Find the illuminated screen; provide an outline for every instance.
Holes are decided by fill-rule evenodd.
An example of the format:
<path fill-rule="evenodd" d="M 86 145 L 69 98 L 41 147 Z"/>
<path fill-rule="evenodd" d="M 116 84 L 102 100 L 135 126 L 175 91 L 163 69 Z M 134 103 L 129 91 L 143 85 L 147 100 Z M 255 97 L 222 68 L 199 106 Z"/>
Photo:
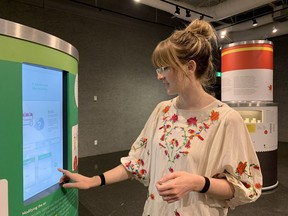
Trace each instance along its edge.
<path fill-rule="evenodd" d="M 59 70 L 28 64 L 22 64 L 22 92 L 23 122 L 23 177 L 24 201 L 25 201 L 58 183 L 61 176 L 61 173 L 57 171 L 57 167 L 63 167 L 63 72 Z"/>

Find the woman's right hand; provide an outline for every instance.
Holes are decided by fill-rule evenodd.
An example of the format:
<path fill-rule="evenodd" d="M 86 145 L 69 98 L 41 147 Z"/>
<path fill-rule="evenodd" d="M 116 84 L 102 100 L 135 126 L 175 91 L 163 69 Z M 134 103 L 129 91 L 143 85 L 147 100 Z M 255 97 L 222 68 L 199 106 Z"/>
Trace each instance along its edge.
<path fill-rule="evenodd" d="M 94 177 L 90 177 L 84 176 L 80 174 L 76 173 L 72 173 L 67 170 L 66 170 L 59 168 L 58 167 L 58 171 L 63 173 L 63 176 L 60 178 L 59 183 L 65 188 L 72 188 L 83 189 L 87 189 L 100 185 L 100 178 L 95 176 Z M 70 182 L 71 179 L 74 182 Z"/>

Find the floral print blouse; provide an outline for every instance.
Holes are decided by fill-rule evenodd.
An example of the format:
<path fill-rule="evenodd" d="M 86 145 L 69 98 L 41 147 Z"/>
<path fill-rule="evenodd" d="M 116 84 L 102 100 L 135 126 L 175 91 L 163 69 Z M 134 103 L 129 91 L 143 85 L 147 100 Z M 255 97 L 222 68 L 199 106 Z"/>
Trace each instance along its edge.
<path fill-rule="evenodd" d="M 216 216 L 220 216 L 227 215 L 228 208 L 234 208 L 239 205 L 255 201 L 261 195 L 262 179 L 260 167 L 253 145 L 246 127 L 240 115 L 226 104 L 216 100 L 206 107 L 199 110 L 182 110 L 177 108 L 175 104 L 176 98 L 159 103 L 147 121 L 144 128 L 139 136 L 132 146 L 128 156 L 121 158 L 121 162 L 126 168 L 130 172 L 141 182 L 148 187 L 148 194 L 144 209 L 143 216 Z M 234 197 L 229 200 L 218 200 L 210 196 L 196 192 L 190 192 L 180 200 L 169 204 L 163 200 L 159 195 L 155 186 L 158 180 L 167 174 L 176 171 L 183 171 L 214 178 L 225 178 L 233 185 L 235 190 Z"/>

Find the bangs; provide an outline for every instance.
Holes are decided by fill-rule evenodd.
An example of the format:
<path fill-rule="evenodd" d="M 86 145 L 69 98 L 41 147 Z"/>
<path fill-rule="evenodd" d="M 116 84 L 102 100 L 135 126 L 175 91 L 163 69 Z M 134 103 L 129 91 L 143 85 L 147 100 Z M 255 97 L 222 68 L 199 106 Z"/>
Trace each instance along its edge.
<path fill-rule="evenodd" d="M 152 62 L 153 64 L 156 68 L 168 66 L 174 66 L 170 64 L 174 62 L 175 62 L 172 52 L 171 45 L 169 47 L 167 39 L 166 41 L 165 39 L 164 41 L 160 42 L 154 50 L 152 54 Z"/>

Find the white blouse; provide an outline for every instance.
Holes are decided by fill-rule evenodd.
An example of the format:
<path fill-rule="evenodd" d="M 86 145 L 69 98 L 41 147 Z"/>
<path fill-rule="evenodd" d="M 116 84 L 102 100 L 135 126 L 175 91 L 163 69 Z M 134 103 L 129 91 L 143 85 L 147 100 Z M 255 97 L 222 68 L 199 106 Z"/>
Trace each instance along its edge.
<path fill-rule="evenodd" d="M 239 113 L 220 101 L 216 100 L 206 107 L 199 110 L 182 110 L 177 108 L 175 104 L 176 98 L 159 103 L 147 121 L 144 128 L 139 136 L 132 146 L 128 156 L 121 158 L 121 162 L 129 172 L 133 173 L 136 179 L 148 187 L 148 194 L 144 209 L 143 216 L 187 216 L 191 215 L 200 216 L 220 216 L 227 215 L 228 208 L 234 208 L 239 205 L 255 201 L 261 195 L 262 177 L 259 162 L 247 129 Z M 219 178 L 225 178 L 234 185 L 235 190 L 234 197 L 229 200 L 218 200 L 213 197 L 196 192 L 191 192 L 186 195 L 180 200 L 170 204 L 162 200 L 158 193 L 155 185 L 159 180 L 167 174 L 176 171 L 183 171 L 208 177 Z"/>

